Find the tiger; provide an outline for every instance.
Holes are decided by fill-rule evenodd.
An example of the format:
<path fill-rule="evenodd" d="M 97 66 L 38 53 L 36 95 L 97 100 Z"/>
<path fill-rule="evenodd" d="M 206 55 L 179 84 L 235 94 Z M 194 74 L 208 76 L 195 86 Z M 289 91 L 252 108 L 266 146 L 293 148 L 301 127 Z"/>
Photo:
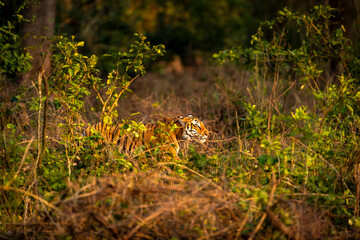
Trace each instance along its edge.
<path fill-rule="evenodd" d="M 120 152 L 125 154 L 130 155 L 138 148 L 142 147 L 146 150 L 151 150 L 152 148 L 159 147 L 160 149 L 170 153 L 174 158 L 178 155 L 180 148 L 179 141 L 186 140 L 194 140 L 204 144 L 209 137 L 209 132 L 204 125 L 202 121 L 190 114 L 185 117 L 180 116 L 176 117 L 166 117 L 155 123 L 150 123 L 145 125 L 145 130 L 140 130 L 134 134 L 124 134 L 123 131 L 124 124 L 123 123 L 111 125 L 100 122 L 93 125 L 89 125 L 84 132 L 85 136 L 89 137 L 95 133 L 98 133 L 103 139 L 102 141 L 115 144 Z"/>

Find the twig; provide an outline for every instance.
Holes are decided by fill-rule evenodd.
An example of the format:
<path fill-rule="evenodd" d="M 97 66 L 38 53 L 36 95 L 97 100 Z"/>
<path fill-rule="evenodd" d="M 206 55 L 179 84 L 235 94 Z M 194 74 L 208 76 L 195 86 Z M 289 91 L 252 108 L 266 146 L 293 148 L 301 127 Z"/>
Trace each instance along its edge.
<path fill-rule="evenodd" d="M 9 186 L 11 185 L 12 181 L 16 178 L 20 171 L 25 160 L 32 142 L 33 142 L 34 137 L 33 135 L 31 139 L 28 143 L 25 150 L 23 155 L 22 158 L 22 159 L 18 168 L 16 172 L 12 178 L 7 184 Z"/>
<path fill-rule="evenodd" d="M 269 218 L 272 224 L 273 225 L 277 228 L 284 234 L 288 237 L 291 238 L 292 236 L 291 229 L 288 227 L 278 219 L 274 213 L 268 208 L 265 209 L 267 215 Z"/>
<path fill-rule="evenodd" d="M 222 188 L 201 174 L 183 165 L 173 162 L 162 162 L 164 163 L 159 163 L 159 165 L 164 165 L 171 164 L 187 170 L 199 176 L 207 181 L 220 190 L 222 190 Z"/>
<path fill-rule="evenodd" d="M 9 157 L 7 153 L 6 138 L 6 133 L 5 128 L 6 130 L 5 126 L 4 127 L 2 133 L 3 133 L 2 135 L 3 139 L 2 144 L 3 142 L 3 147 L 4 155 L 6 169 L 9 165 Z M 4 125 L 5 125 L 5 121 L 3 124 Z"/>
<path fill-rule="evenodd" d="M 355 164 L 354 170 L 355 168 L 354 175 L 356 186 L 356 199 L 355 204 L 354 215 L 357 217 L 359 217 L 359 206 L 360 190 L 360 164 Z"/>
<path fill-rule="evenodd" d="M 38 167 L 40 168 L 42 160 L 44 156 L 46 147 L 46 132 L 47 128 L 48 112 L 48 83 L 47 78 L 44 73 L 45 73 L 43 70 L 42 74 L 44 89 L 44 97 L 45 97 L 43 113 L 42 135 L 41 138 L 42 138 L 41 145 L 41 151 L 40 158 L 38 163 Z"/>
<path fill-rule="evenodd" d="M 323 157 L 319 154 L 317 153 L 312 149 L 304 144 L 299 140 L 295 138 L 292 137 L 292 139 L 301 144 L 301 145 L 309 150 L 323 161 L 331 168 L 334 170 L 337 175 L 342 181 L 342 182 L 344 185 L 353 196 L 355 196 L 351 191 L 347 185 L 344 180 L 340 175 L 334 166 L 330 163 Z"/>
<path fill-rule="evenodd" d="M 93 87 L 93 88 L 97 95 L 103 106 L 104 104 L 105 106 L 105 104 L 99 92 L 95 86 L 94 84 Z"/>
<path fill-rule="evenodd" d="M 42 152 L 41 145 L 41 119 L 42 101 L 42 76 L 44 73 L 44 68 L 41 67 L 39 70 L 38 75 L 38 82 L 39 90 L 38 88 L 39 94 L 39 103 L 38 122 L 38 134 L 38 153 L 36 163 L 34 169 L 34 175 L 36 179 L 37 171 L 38 167 L 39 167 L 41 152 Z"/>
<path fill-rule="evenodd" d="M 100 192 L 97 190 L 92 191 L 87 193 L 85 193 L 78 195 L 76 195 L 61 201 L 56 202 L 55 205 L 59 205 L 60 203 L 62 204 L 70 201 L 77 200 L 84 198 L 86 198 L 97 194 Z"/>
<path fill-rule="evenodd" d="M 122 76 L 122 83 L 125 79 L 125 77 L 130 68 L 134 65 L 134 63 L 136 60 L 139 54 L 140 51 L 139 48 L 130 66 L 127 67 L 123 75 Z M 103 105 L 102 111 L 102 115 L 104 114 L 107 103 L 109 102 L 112 96 L 116 89 L 115 87 L 112 92 L 108 95 L 108 97 L 106 101 Z M 119 94 L 117 100 L 114 102 L 118 102 L 117 101 L 123 92 L 139 75 L 138 75 L 130 81 L 123 89 Z M 120 74 L 117 68 L 116 75 Z M 115 81 L 115 85 L 116 83 L 118 81 Z M 117 67 L 118 69 L 118 65 L 117 63 Z M 113 108 L 112 106 L 111 109 Z M 110 112 L 109 110 L 108 112 Z"/>
<path fill-rule="evenodd" d="M 243 148 L 241 139 L 240 134 L 240 129 L 239 124 L 237 111 L 235 112 L 236 116 L 236 124 L 238 132 L 237 137 L 238 137 L 239 149 L 240 147 L 239 151 L 240 153 L 242 152 L 242 148 Z"/>
<path fill-rule="evenodd" d="M 166 211 L 164 210 L 166 209 L 162 208 L 160 209 L 159 209 L 152 214 L 148 216 L 148 217 L 141 221 L 141 223 L 136 226 L 124 239 L 132 239 L 132 236 L 142 227 L 149 221 L 152 219 L 153 219 L 159 216 Z"/>
<path fill-rule="evenodd" d="M 12 191 L 19 192 L 34 198 L 34 199 L 38 200 L 47 206 L 59 212 L 59 213 L 63 212 L 61 210 L 50 203 L 42 198 L 30 192 L 24 190 L 9 186 L 0 186 L 0 190 L 7 191 Z"/>
<path fill-rule="evenodd" d="M 245 225 L 248 220 L 249 216 L 250 215 L 252 210 L 251 206 L 254 205 L 255 205 L 255 201 L 253 200 L 252 199 L 252 204 L 250 204 L 250 206 L 243 220 L 240 225 L 240 227 L 235 231 L 237 232 L 235 238 L 235 239 L 239 239 L 241 233 Z"/>
<path fill-rule="evenodd" d="M 230 228 L 235 224 L 231 224 L 231 225 L 220 230 L 211 234 L 203 236 L 197 239 L 198 240 L 208 239 L 212 239 L 216 236 L 227 232 L 231 229 Z"/>
<path fill-rule="evenodd" d="M 139 75 L 137 75 L 126 84 L 118 95 L 117 97 L 110 108 L 107 112 L 109 113 L 112 112 L 113 109 L 117 103 L 119 99 L 124 92 L 133 81 L 139 77 Z M 103 107 L 103 111 L 102 114 L 104 114 L 105 110 L 107 104 L 110 99 L 111 96 L 110 95 L 108 99 L 105 103 Z"/>
<path fill-rule="evenodd" d="M 273 185 L 270 194 L 268 203 L 266 209 L 268 209 L 271 205 L 273 201 L 274 196 L 277 185 L 275 178 L 275 176 L 273 173 Z M 249 239 L 250 240 L 254 239 L 254 238 L 256 234 L 260 229 L 267 215 L 267 212 L 265 212 L 262 216 L 258 224 L 255 229 L 252 233 Z"/>

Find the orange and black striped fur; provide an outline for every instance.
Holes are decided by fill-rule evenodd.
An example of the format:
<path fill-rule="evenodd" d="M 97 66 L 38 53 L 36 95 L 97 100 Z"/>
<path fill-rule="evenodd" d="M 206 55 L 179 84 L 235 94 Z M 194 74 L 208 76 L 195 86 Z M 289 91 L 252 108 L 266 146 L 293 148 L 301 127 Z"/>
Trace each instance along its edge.
<path fill-rule="evenodd" d="M 197 118 L 191 115 L 184 117 L 173 117 L 171 118 L 167 117 L 155 123 L 145 124 L 146 130 L 137 132 L 137 134 L 123 134 L 122 131 L 124 124 L 107 125 L 102 122 L 96 124 L 88 127 L 85 131 L 85 136 L 90 136 L 95 132 L 101 135 L 105 141 L 116 144 L 120 152 L 127 154 L 131 154 L 136 149 L 143 146 L 147 150 L 157 147 L 162 150 L 169 152 L 174 156 L 176 156 L 180 149 L 179 142 L 182 140 L 195 140 L 204 143 L 207 139 L 209 134 L 203 123 Z"/>

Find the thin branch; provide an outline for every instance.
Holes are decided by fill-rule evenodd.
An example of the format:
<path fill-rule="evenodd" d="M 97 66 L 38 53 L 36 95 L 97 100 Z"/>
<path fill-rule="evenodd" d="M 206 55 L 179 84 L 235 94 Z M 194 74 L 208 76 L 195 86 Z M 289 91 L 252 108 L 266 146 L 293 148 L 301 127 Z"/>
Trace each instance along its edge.
<path fill-rule="evenodd" d="M 183 165 L 173 162 L 164 162 L 162 163 L 157 164 L 160 165 L 164 165 L 171 164 L 187 170 L 199 176 L 204 179 L 212 185 L 219 189 L 220 190 L 222 190 L 222 188 L 207 178 L 201 174 Z"/>
<path fill-rule="evenodd" d="M 42 138 L 41 145 L 41 151 L 40 158 L 38 164 L 39 169 L 41 166 L 42 160 L 44 156 L 46 147 L 46 134 L 48 118 L 48 97 L 49 99 L 48 92 L 48 83 L 47 78 L 43 72 L 42 76 L 43 80 L 44 90 L 44 97 L 45 97 L 43 113 L 42 135 L 41 138 Z"/>
<path fill-rule="evenodd" d="M 139 75 L 135 76 L 131 81 L 129 81 L 125 87 L 123 87 L 122 91 L 119 93 L 116 99 L 113 103 L 111 107 L 108 112 L 112 112 L 113 109 L 117 103 L 119 99 L 123 93 L 133 81 L 139 77 Z"/>
<path fill-rule="evenodd" d="M 47 206 L 59 212 L 59 213 L 63 212 L 61 210 L 50 203 L 42 198 L 32 193 L 18 188 L 7 186 L 1 186 L 0 184 L 0 190 L 7 191 L 13 191 L 22 193 L 28 196 L 32 197 L 37 200 L 41 202 Z"/>
<path fill-rule="evenodd" d="M 268 208 L 265 209 L 267 215 L 269 218 L 273 226 L 275 226 L 277 228 L 284 234 L 288 237 L 290 238 L 293 237 L 292 234 L 291 229 L 288 227 L 276 217 L 276 215 Z"/>
<path fill-rule="evenodd" d="M 292 139 L 301 144 L 301 145 L 309 150 L 323 161 L 331 168 L 335 171 L 336 175 L 342 180 L 342 182 L 344 185 L 353 196 L 355 196 L 349 188 L 342 177 L 340 175 L 336 168 L 323 157 L 319 154 L 317 153 L 312 149 L 304 144 L 299 140 L 295 138 L 292 137 Z"/>
<path fill-rule="evenodd" d="M 28 153 L 30 147 L 33 141 L 34 137 L 33 135 L 31 139 L 28 143 L 24 152 L 24 153 L 22 157 L 22 159 L 18 168 L 16 172 L 12 178 L 7 184 L 9 187 L 13 181 L 18 175 L 20 171 Z"/>
<path fill-rule="evenodd" d="M 269 196 L 269 200 L 266 209 L 269 209 L 272 204 L 274 197 L 275 192 L 277 185 L 275 178 L 274 172 L 273 174 L 273 185 Z M 256 234 L 260 229 L 267 215 L 267 212 L 265 212 L 262 216 L 258 224 L 255 229 L 252 233 L 249 239 L 250 240 L 254 239 L 254 238 Z"/>
<path fill-rule="evenodd" d="M 37 171 L 38 167 L 39 169 L 40 158 L 42 150 L 41 147 L 41 121 L 42 103 L 42 81 L 43 77 L 42 77 L 45 71 L 43 67 L 40 67 L 39 71 L 38 72 L 38 83 L 39 103 L 38 122 L 38 131 L 37 135 L 38 139 L 38 153 L 36 163 L 34 168 L 35 174 L 34 173 L 36 179 Z"/>
<path fill-rule="evenodd" d="M 140 50 L 139 48 L 130 66 L 127 67 L 123 75 L 122 76 L 122 83 L 125 79 L 125 75 L 126 76 L 129 70 L 130 69 L 131 69 L 137 59 L 137 58 L 139 54 Z M 106 107 L 116 89 L 116 87 L 109 95 L 106 101 L 103 105 L 102 111 L 102 115 L 104 114 Z M 116 103 L 119 98 L 124 91 L 139 75 L 138 75 L 134 78 L 126 85 L 118 96 L 116 101 L 114 103 Z M 119 73 L 118 69 L 116 70 L 117 74 Z M 113 109 L 114 105 L 113 103 L 111 110 Z M 109 111 L 107 112 L 112 112 L 110 111 Z M 117 83 L 116 81 L 115 84 Z"/>
<path fill-rule="evenodd" d="M 93 86 L 93 90 L 94 89 L 99 99 L 104 106 L 105 104 L 99 92 L 96 88 L 94 84 Z"/>

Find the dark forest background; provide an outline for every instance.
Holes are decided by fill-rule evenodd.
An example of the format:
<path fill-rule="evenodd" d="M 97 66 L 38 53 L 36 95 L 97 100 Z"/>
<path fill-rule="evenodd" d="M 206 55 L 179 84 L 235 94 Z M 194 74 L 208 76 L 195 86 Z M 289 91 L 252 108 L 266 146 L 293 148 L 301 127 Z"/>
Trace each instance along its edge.
<path fill-rule="evenodd" d="M 29 19 L 38 13 L 37 20 L 42 28 L 41 33 L 52 34 L 63 34 L 74 35 L 80 41 L 85 41 L 85 47 L 81 50 L 86 54 L 93 54 L 100 56 L 111 51 L 117 51 L 127 49 L 134 33 L 144 34 L 154 44 L 165 44 L 167 51 L 165 59 L 170 61 L 175 55 L 180 56 L 183 64 L 190 65 L 196 63 L 197 58 L 208 58 L 211 54 L 220 50 L 239 45 L 249 47 L 251 35 L 255 33 L 259 26 L 260 22 L 274 18 L 279 10 L 286 7 L 291 10 L 306 13 L 314 6 L 322 4 L 328 5 L 339 10 L 331 20 L 336 23 L 345 27 L 346 31 L 345 35 L 352 40 L 355 51 L 360 53 L 360 3 L 355 0 L 308 0 L 304 1 L 284 0 L 254 1 L 242 0 L 173 1 L 159 0 L 133 1 L 129 0 L 119 1 L 104 0 L 90 1 L 55 0 L 41 1 L 42 5 L 32 4 L 28 0 L 30 7 L 22 10 Z M 3 23 L 14 18 L 14 13 L 23 2 L 19 0 L 5 0 L 5 8 L 0 9 Z M 111 65 L 105 59 L 100 62 L 100 67 L 109 71 Z M 35 32 L 29 29 L 31 24 L 23 23 L 22 30 L 25 34 Z M 288 39 L 294 44 L 300 44 L 295 33 L 292 39 Z M 26 39 L 25 44 L 31 46 L 32 42 Z M 55 21 L 40 20 L 49 18 Z"/>

